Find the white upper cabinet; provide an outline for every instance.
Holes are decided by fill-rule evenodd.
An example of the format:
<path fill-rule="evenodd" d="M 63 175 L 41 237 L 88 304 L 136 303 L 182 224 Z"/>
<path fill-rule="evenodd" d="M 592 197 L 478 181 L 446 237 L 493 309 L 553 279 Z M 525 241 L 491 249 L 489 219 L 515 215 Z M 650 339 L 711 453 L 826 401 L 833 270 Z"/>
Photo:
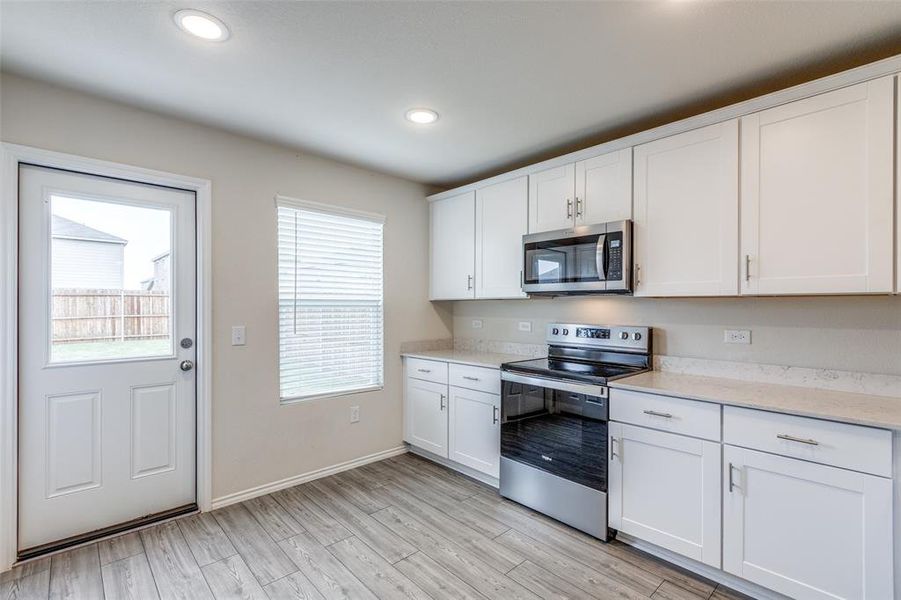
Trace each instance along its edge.
<path fill-rule="evenodd" d="M 738 120 L 731 120 L 634 147 L 634 214 L 635 296 L 713 296 L 738 294 Z"/>
<path fill-rule="evenodd" d="M 724 446 L 723 535 L 723 568 L 728 572 L 794 598 L 809 600 L 855 600 L 893 598 L 892 551 L 892 480 L 737 447 Z"/>
<path fill-rule="evenodd" d="M 573 227 L 575 211 L 575 164 L 570 164 L 549 169 L 529 175 L 528 226 L 528 233 L 534 233 Z"/>
<path fill-rule="evenodd" d="M 489 186 L 477 190 L 476 195 L 475 222 L 476 226 L 475 249 L 475 298 L 518 298 L 527 296 L 522 292 L 522 236 L 527 233 L 528 219 L 528 178 L 525 176 Z"/>
<path fill-rule="evenodd" d="M 475 277 L 475 192 L 469 192 L 441 200 L 431 201 L 430 206 L 430 300 L 439 300 L 474 299 Z"/>
<path fill-rule="evenodd" d="M 745 294 L 767 294 L 890 293 L 893 289 L 893 178 L 894 82 L 890 76 L 776 107 L 741 119 L 741 292 Z"/>
<path fill-rule="evenodd" d="M 621 150 L 577 162 L 575 166 L 576 187 L 575 198 L 575 225 L 586 225 L 632 219 L 632 148 L 626 148 Z"/>

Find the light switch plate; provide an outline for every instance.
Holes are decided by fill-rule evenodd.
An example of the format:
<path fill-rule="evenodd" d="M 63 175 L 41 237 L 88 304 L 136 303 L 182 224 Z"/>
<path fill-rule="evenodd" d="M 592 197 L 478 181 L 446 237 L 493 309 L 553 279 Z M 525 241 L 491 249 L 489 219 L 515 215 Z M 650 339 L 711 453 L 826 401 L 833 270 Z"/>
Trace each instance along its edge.
<path fill-rule="evenodd" d="M 529 321 L 522 321 L 518 322 L 518 330 L 524 332 L 531 332 L 532 330 L 532 323 Z"/>
<path fill-rule="evenodd" d="M 356 423 L 360 421 L 360 406 L 351 406 L 350 421 L 352 423 Z"/>
<path fill-rule="evenodd" d="M 475 329 L 479 329 L 483 328 L 483 321 L 480 319 L 476 319 L 472 320 L 472 328 Z"/>
<path fill-rule="evenodd" d="M 246 328 L 242 325 L 237 326 L 233 326 L 231 333 L 231 344 L 234 346 L 244 346 L 246 343 Z"/>
<path fill-rule="evenodd" d="M 724 330 L 724 343 L 735 344 L 751 344 L 751 330 L 728 330 Z"/>

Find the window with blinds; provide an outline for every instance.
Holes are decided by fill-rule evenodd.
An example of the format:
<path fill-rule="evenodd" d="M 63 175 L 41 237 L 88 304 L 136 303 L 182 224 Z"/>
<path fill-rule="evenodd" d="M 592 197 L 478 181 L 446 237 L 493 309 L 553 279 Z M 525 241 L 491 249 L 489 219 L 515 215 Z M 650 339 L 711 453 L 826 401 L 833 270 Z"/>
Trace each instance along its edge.
<path fill-rule="evenodd" d="M 279 198 L 278 205 L 279 367 L 281 401 L 289 401 L 381 388 L 383 383 L 383 217 L 322 205 Z"/>

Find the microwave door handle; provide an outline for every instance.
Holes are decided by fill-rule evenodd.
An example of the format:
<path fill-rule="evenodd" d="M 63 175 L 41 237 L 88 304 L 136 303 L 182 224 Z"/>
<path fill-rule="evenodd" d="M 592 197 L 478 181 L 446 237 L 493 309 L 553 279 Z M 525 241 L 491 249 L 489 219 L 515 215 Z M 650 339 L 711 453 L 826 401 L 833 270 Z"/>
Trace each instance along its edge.
<path fill-rule="evenodd" d="M 607 278 L 606 273 L 606 234 L 601 234 L 598 238 L 596 249 L 596 263 L 598 275 L 598 279 L 605 282 Z"/>

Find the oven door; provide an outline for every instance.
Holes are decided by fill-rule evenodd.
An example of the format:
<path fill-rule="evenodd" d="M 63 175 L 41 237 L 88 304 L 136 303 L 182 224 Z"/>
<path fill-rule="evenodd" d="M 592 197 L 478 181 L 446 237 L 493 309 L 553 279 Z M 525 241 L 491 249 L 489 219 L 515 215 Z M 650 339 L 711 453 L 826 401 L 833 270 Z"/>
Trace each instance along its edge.
<path fill-rule="evenodd" d="M 526 293 L 554 292 L 563 293 L 577 291 L 606 291 L 605 262 L 606 234 L 606 224 L 601 225 L 529 235 L 523 237 L 524 266 L 523 289 Z"/>
<path fill-rule="evenodd" d="M 502 413 L 499 491 L 501 495 L 603 540 L 609 539 L 607 520 L 607 406 L 606 387 L 556 381 L 504 371 L 502 375 Z"/>

